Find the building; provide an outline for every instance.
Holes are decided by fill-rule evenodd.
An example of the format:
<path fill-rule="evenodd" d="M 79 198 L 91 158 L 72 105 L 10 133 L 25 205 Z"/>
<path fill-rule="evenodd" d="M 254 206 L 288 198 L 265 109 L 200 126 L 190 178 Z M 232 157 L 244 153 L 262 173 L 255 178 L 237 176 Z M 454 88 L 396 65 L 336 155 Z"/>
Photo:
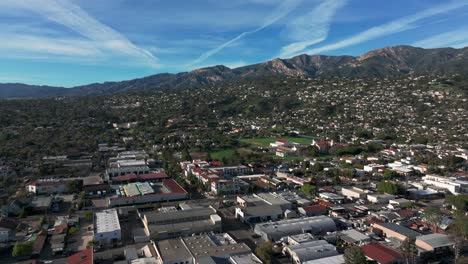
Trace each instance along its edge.
<path fill-rule="evenodd" d="M 395 198 L 395 196 L 394 195 L 386 194 L 368 194 L 367 196 L 367 200 L 372 203 L 387 203 L 391 200 L 394 200 Z"/>
<path fill-rule="evenodd" d="M 456 195 L 463 193 L 468 193 L 468 182 L 467 180 L 459 179 L 455 177 L 447 177 L 435 175 L 427 175 L 422 178 L 424 183 L 424 184 L 432 186 L 437 186 L 436 187 L 445 189 L 449 192 Z"/>
<path fill-rule="evenodd" d="M 359 199 L 366 199 L 367 195 L 367 192 L 363 189 L 355 187 L 347 188 L 349 187 L 343 187 L 341 191 L 342 195 L 347 198 L 356 200 Z"/>
<path fill-rule="evenodd" d="M 182 236 L 191 236 L 189 235 L 210 232 L 221 232 L 222 225 L 221 222 L 221 218 L 213 207 L 209 206 L 210 207 L 197 207 L 180 210 L 166 210 L 158 211 L 140 212 L 140 216 L 143 223 L 146 235 L 152 239 L 159 240 Z"/>
<path fill-rule="evenodd" d="M 94 239 L 102 244 L 115 244 L 121 240 L 121 229 L 118 214 L 116 209 L 109 209 L 99 212 L 95 213 L 95 222 L 94 235 Z"/>
<path fill-rule="evenodd" d="M 358 245 L 370 242 L 371 238 L 368 236 L 354 229 L 348 229 L 350 230 L 345 230 L 341 232 L 340 233 L 340 239 L 349 244 L 356 244 Z"/>
<path fill-rule="evenodd" d="M 400 253 L 394 249 L 379 243 L 371 243 L 361 246 L 361 248 L 366 257 L 370 260 L 375 261 L 379 264 L 389 264 L 398 263 L 402 261 L 402 257 Z"/>
<path fill-rule="evenodd" d="M 450 240 L 448 236 L 444 234 L 427 234 L 429 235 L 424 235 L 416 237 L 415 245 L 426 251 L 434 252 L 437 253 L 441 252 L 445 252 L 452 247 L 453 247 L 454 243 Z"/>
<path fill-rule="evenodd" d="M 82 251 L 76 253 L 72 255 L 67 258 L 67 264 L 93 264 L 94 262 L 94 255 L 93 248 L 89 248 Z"/>
<path fill-rule="evenodd" d="M 426 189 L 409 189 L 408 192 L 408 196 L 413 200 L 426 200 L 437 199 L 441 197 L 442 197 L 441 193 L 432 190 Z"/>
<path fill-rule="evenodd" d="M 31 193 L 38 194 L 50 194 L 63 193 L 68 192 L 68 189 L 67 184 L 71 181 L 67 180 L 38 180 L 40 181 L 35 181 L 26 185 L 26 190 Z"/>
<path fill-rule="evenodd" d="M 315 217 L 310 217 L 295 219 L 284 220 L 275 222 L 264 223 L 256 224 L 254 230 L 255 233 L 259 235 L 265 240 L 270 240 L 277 241 L 283 237 L 306 233 L 310 233 L 315 235 L 322 234 L 328 232 L 332 232 L 336 231 L 336 225 L 334 221 L 330 218 L 325 216 L 317 216 Z"/>
<path fill-rule="evenodd" d="M 275 220 L 282 218 L 284 213 L 288 210 L 294 209 L 292 203 L 287 200 L 280 195 L 273 193 L 260 193 L 251 195 L 237 197 L 237 202 L 239 205 L 235 210 L 236 219 L 237 218 L 247 223 L 255 223 L 264 221 Z"/>
<path fill-rule="evenodd" d="M 335 247 L 324 240 L 318 240 L 314 241 L 310 241 L 303 243 L 286 246 L 284 250 L 287 254 L 291 256 L 293 263 L 301 264 L 307 261 L 329 257 L 339 255 Z"/>
<path fill-rule="evenodd" d="M 121 175 L 131 174 L 132 173 L 137 175 L 150 173 L 149 162 L 149 155 L 145 151 L 139 150 L 141 151 L 125 151 L 118 153 L 118 155 L 109 159 L 109 164 L 106 170 L 106 179 L 112 178 Z"/>
<path fill-rule="evenodd" d="M 247 264 L 261 264 L 262 262 L 256 257 L 245 243 L 238 243 L 228 234 L 224 233 L 222 234 L 209 234 L 172 239 L 164 240 L 156 242 L 156 260 L 158 264 L 184 264 L 207 263 Z"/>
<path fill-rule="evenodd" d="M 385 168 L 385 166 L 380 164 L 368 164 L 363 167 L 363 170 L 366 172 L 372 173 L 381 171 L 383 172 Z"/>
<path fill-rule="evenodd" d="M 388 208 L 393 209 L 397 209 L 410 207 L 414 202 L 413 201 L 402 198 L 398 199 L 393 199 L 389 200 L 389 203 Z"/>
<path fill-rule="evenodd" d="M 36 196 L 31 200 L 30 205 L 36 213 L 37 212 L 46 212 L 51 208 L 53 197 L 49 196 Z"/>
<path fill-rule="evenodd" d="M 376 223 L 373 225 L 373 229 L 374 233 L 379 234 L 385 237 L 391 238 L 391 237 L 399 239 L 400 241 L 404 241 L 408 238 L 415 238 L 420 235 L 419 233 L 403 226 L 396 224 L 388 222 L 383 222 L 385 223 Z"/>
<path fill-rule="evenodd" d="M 124 186 L 120 186 L 116 196 L 108 198 L 108 205 L 109 207 L 150 203 L 165 201 L 170 201 L 188 199 L 188 192 L 180 186 L 174 179 L 166 179 L 159 183 L 150 183 L 146 182 L 140 183 L 131 183 Z"/>
<path fill-rule="evenodd" d="M 345 264 L 344 256 L 342 255 L 337 255 L 333 256 L 324 258 L 317 259 L 304 262 L 302 263 L 305 264 Z"/>
<path fill-rule="evenodd" d="M 320 194 L 319 192 L 319 197 L 329 202 L 337 204 L 340 204 L 344 202 L 344 197 L 340 195 L 334 193 L 326 192 L 321 192 Z"/>
<path fill-rule="evenodd" d="M 236 178 L 231 178 L 233 179 L 223 179 L 211 181 L 211 193 L 216 194 L 214 195 L 229 194 L 237 194 L 242 192 L 248 189 L 249 188 L 249 184 L 241 180 Z"/>
<path fill-rule="evenodd" d="M 311 205 L 300 207 L 299 206 L 298 211 L 302 216 L 306 216 L 308 217 L 313 216 L 326 215 L 328 212 L 327 206 L 326 208 L 325 206 L 318 204 L 314 205 Z"/>
<path fill-rule="evenodd" d="M 237 207 L 235 210 L 235 214 L 236 218 L 246 223 L 257 223 L 261 222 L 282 219 L 284 211 L 279 205 L 257 205 L 259 206 L 247 207 Z"/>

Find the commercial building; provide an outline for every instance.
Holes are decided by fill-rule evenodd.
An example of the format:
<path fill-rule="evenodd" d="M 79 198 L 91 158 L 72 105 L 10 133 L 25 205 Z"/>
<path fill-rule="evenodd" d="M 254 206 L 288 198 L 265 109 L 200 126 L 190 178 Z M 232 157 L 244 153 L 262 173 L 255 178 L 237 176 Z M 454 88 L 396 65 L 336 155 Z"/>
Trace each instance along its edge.
<path fill-rule="evenodd" d="M 336 225 L 334 221 L 330 218 L 325 216 L 318 216 L 314 217 L 310 217 L 295 219 L 285 220 L 274 222 L 256 224 L 254 230 L 255 233 L 259 235 L 265 240 L 270 240 L 277 241 L 283 237 L 306 233 L 310 233 L 315 235 L 322 234 L 329 232 L 333 232 L 337 230 Z"/>
<path fill-rule="evenodd" d="M 139 213 L 144 226 L 146 235 L 152 239 L 159 240 L 182 236 L 188 236 L 194 234 L 209 232 L 221 232 L 222 225 L 221 224 L 221 218 L 213 207 L 209 206 L 210 207 L 198 207 L 179 210 L 168 210 L 144 212 Z"/>
<path fill-rule="evenodd" d="M 298 211 L 301 215 L 306 216 L 313 216 L 326 215 L 328 211 L 327 207 L 324 206 L 319 204 L 315 204 L 317 205 L 311 205 L 300 207 L 299 206 Z"/>
<path fill-rule="evenodd" d="M 359 245 L 365 243 L 370 242 L 371 238 L 368 236 L 354 229 L 348 229 L 350 230 L 341 231 L 339 237 L 340 235 L 340 239 L 349 244 L 355 244 Z"/>
<path fill-rule="evenodd" d="M 113 244 L 121 240 L 121 229 L 118 214 L 116 209 L 109 209 L 99 212 L 95 213 L 95 222 L 94 235 L 94 239 L 102 244 Z"/>
<path fill-rule="evenodd" d="M 426 251 L 435 252 L 435 253 L 442 252 L 446 252 L 449 248 L 453 247 L 454 243 L 450 240 L 448 236 L 444 234 L 427 234 L 429 235 L 425 235 L 416 237 L 415 245 Z"/>
<path fill-rule="evenodd" d="M 117 191 L 117 195 L 113 197 L 108 198 L 108 207 L 127 205 L 131 205 L 149 203 L 164 201 L 168 201 L 179 200 L 187 199 L 188 195 L 187 191 L 180 186 L 177 182 L 172 179 L 166 179 L 159 183 L 150 183 L 146 182 L 142 183 L 131 183 L 127 185 L 121 186 Z"/>
<path fill-rule="evenodd" d="M 344 199 L 344 197 L 340 195 L 334 193 L 326 192 L 321 192 L 320 194 L 319 192 L 319 197 L 329 202 L 337 204 L 343 203 Z"/>
<path fill-rule="evenodd" d="M 242 180 L 235 178 L 231 178 L 233 179 L 223 179 L 215 180 L 211 181 L 211 193 L 216 194 L 214 195 L 229 194 L 235 194 L 240 193 L 248 189 L 250 185 Z"/>
<path fill-rule="evenodd" d="M 363 189 L 355 187 L 347 188 L 349 187 L 343 187 L 341 191 L 342 195 L 347 198 L 356 200 L 357 199 L 366 199 L 367 195 L 367 191 L 366 191 Z"/>
<path fill-rule="evenodd" d="M 69 180 L 40 180 L 32 182 L 26 185 L 26 190 L 31 193 L 38 194 L 48 194 L 63 193 L 68 191 L 68 189 L 67 184 L 71 181 Z"/>
<path fill-rule="evenodd" d="M 363 252 L 368 259 L 376 262 L 379 264 L 384 264 L 399 263 L 402 261 L 402 257 L 400 253 L 394 249 L 379 243 L 370 243 L 363 246 L 361 246 L 361 248 Z"/>
<path fill-rule="evenodd" d="M 387 237 L 389 238 L 391 237 L 396 238 L 402 241 L 406 240 L 408 238 L 415 238 L 420 235 L 419 233 L 403 226 L 396 224 L 388 222 L 384 222 L 386 223 L 376 223 L 373 225 L 373 229 L 374 233 L 382 235 L 383 237 Z"/>
<path fill-rule="evenodd" d="M 106 170 L 106 179 L 108 180 L 120 175 L 124 175 L 133 173 L 138 175 L 142 174 L 146 174 L 150 173 L 150 169 L 148 165 L 149 161 L 149 156 L 146 152 L 141 150 L 142 151 L 125 151 L 118 153 L 118 155 L 109 159 L 109 164 Z"/>
<path fill-rule="evenodd" d="M 244 243 L 238 243 L 229 235 L 225 233 L 223 234 L 214 234 L 185 237 L 181 238 L 164 240 L 156 242 L 156 260 L 158 264 L 178 264 L 213 263 L 248 264 L 259 264 L 262 262 L 252 252 L 250 248 Z"/>
<path fill-rule="evenodd" d="M 293 263 L 299 264 L 303 263 L 307 261 L 329 257 L 339 255 L 335 247 L 324 240 L 318 240 L 314 241 L 310 241 L 303 243 L 286 246 L 284 250 L 287 254 L 291 256 Z"/>
<path fill-rule="evenodd" d="M 427 175 L 422 178 L 425 185 L 435 186 L 439 188 L 442 188 L 453 194 L 457 195 L 463 193 L 468 193 L 468 181 L 464 179 L 460 178 L 461 179 L 454 177 L 447 177 L 436 175 Z"/>
<path fill-rule="evenodd" d="M 386 194 L 368 194 L 367 196 L 367 200 L 372 203 L 387 203 L 391 200 L 395 199 L 395 197 L 394 195 Z"/>
<path fill-rule="evenodd" d="M 249 223 L 255 223 L 264 221 L 275 220 L 282 218 L 284 213 L 289 210 L 290 212 L 292 209 L 292 203 L 283 198 L 279 195 L 274 193 L 261 193 L 245 196 L 238 196 L 237 199 L 238 207 L 236 207 L 235 212 L 236 217 L 242 221 Z"/>
<path fill-rule="evenodd" d="M 345 264 L 344 256 L 341 254 L 342 255 L 337 255 L 329 257 L 312 260 L 301 263 L 304 264 Z"/>
<path fill-rule="evenodd" d="M 408 192 L 408 197 L 414 200 L 425 200 L 436 199 L 442 197 L 441 193 L 432 190 L 426 189 L 409 189 Z"/>

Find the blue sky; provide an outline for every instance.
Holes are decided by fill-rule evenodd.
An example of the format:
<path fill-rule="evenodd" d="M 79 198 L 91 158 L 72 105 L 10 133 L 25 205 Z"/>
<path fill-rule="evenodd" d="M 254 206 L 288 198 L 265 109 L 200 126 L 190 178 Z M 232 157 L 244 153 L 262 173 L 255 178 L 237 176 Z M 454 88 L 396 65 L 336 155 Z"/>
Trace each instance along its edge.
<path fill-rule="evenodd" d="M 429 48 L 450 46 L 457 48 L 468 46 L 468 0 L 237 0 L 16 0 L 0 0 L 0 82 L 17 82 L 71 87 L 95 82 L 114 81 L 136 78 L 158 73 L 189 71 L 196 68 L 220 64 L 230 67 L 237 67 L 269 60 L 276 57 L 287 58 L 300 54 L 359 55 L 371 49 L 394 45 L 406 44 Z"/>

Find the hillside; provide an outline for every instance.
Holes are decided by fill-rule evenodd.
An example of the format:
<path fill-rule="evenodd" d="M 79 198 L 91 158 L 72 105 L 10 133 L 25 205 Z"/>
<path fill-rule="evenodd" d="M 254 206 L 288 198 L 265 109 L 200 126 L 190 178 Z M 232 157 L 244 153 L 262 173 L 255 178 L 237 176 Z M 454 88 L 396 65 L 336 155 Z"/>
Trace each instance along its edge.
<path fill-rule="evenodd" d="M 290 59 L 278 59 L 233 69 L 221 65 L 193 70 L 193 71 L 174 74 L 164 73 L 127 81 L 98 83 L 74 87 L 67 89 L 59 87 L 39 86 L 34 86 L 22 84 L 0 84 L 0 98 L 37 97 L 93 95 L 156 89 L 174 89 L 198 87 L 223 81 L 229 81 L 274 76 L 286 76 L 325 77 L 329 76 L 352 77 L 387 77 L 408 74 L 457 74 L 464 75 L 468 74 L 468 47 L 460 49 L 449 48 L 425 49 L 408 46 L 395 46 L 370 51 L 358 57 L 346 56 L 299 55 Z"/>

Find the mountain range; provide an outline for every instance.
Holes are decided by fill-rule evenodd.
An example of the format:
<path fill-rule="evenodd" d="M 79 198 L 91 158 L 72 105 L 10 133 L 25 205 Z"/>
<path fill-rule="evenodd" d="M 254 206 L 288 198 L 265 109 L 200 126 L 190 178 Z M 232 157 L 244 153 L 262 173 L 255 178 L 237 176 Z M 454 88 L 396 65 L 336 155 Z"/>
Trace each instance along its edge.
<path fill-rule="evenodd" d="M 343 56 L 301 55 L 288 59 L 275 59 L 265 62 L 232 69 L 222 65 L 197 69 L 192 71 L 174 74 L 164 73 L 126 81 L 97 83 L 70 88 L 32 85 L 17 83 L 8 83 L 0 84 L 0 98 L 31 98 L 65 96 L 78 96 L 108 94 L 123 92 L 157 89 L 179 89 L 196 87 L 219 82 L 262 77 L 279 76 L 329 77 L 333 76 L 352 77 L 388 77 L 409 74 L 457 74 L 464 75 L 468 74 L 468 47 L 459 49 L 449 48 L 426 49 L 409 46 L 393 46 L 370 51 L 360 56 Z"/>

